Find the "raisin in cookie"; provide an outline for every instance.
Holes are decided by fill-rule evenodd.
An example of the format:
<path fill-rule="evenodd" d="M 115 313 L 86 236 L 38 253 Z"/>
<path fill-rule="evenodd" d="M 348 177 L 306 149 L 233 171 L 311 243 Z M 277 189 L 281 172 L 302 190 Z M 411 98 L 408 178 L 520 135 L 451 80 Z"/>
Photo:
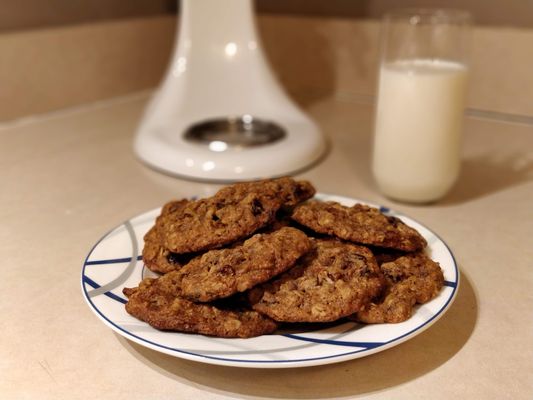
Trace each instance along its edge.
<path fill-rule="evenodd" d="M 351 207 L 344 206 L 336 202 L 310 201 L 299 205 L 295 208 L 292 217 L 297 222 L 319 233 L 331 235 L 352 242 L 389 248 L 405 251 L 415 251 L 423 249 L 427 244 L 419 232 L 403 223 L 399 218 L 384 215 L 376 208 L 360 204 L 356 204 Z"/>
<path fill-rule="evenodd" d="M 194 301 L 205 302 L 220 298 L 227 297 L 238 292 L 242 292 L 283 272 L 289 268 L 304 254 L 311 249 L 310 239 L 302 232 L 295 228 L 285 227 L 268 234 L 256 234 L 242 244 L 227 249 L 211 250 L 194 259 L 179 271 L 181 282 L 181 292 L 182 296 Z"/>
<path fill-rule="evenodd" d="M 349 315 L 355 312 L 379 294 L 383 285 L 383 277 L 372 254 L 367 248 L 333 239 L 314 239 L 314 248 L 299 261 L 297 265 L 273 281 L 259 286 L 250 291 L 249 298 L 253 309 L 267 315 L 276 321 L 293 322 L 330 322 Z"/>

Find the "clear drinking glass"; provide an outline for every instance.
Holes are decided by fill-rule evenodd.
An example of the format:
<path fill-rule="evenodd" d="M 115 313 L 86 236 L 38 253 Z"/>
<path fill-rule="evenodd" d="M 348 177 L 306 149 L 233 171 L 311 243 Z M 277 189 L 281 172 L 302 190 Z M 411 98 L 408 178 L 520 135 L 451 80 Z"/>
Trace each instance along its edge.
<path fill-rule="evenodd" d="M 467 12 L 446 10 L 403 10 L 385 15 L 382 24 L 382 48 L 377 108 L 376 112 L 372 168 L 375 179 L 380 189 L 386 196 L 401 201 L 421 203 L 436 201 L 446 194 L 457 179 L 460 169 L 460 153 L 468 68 L 470 17 Z"/>

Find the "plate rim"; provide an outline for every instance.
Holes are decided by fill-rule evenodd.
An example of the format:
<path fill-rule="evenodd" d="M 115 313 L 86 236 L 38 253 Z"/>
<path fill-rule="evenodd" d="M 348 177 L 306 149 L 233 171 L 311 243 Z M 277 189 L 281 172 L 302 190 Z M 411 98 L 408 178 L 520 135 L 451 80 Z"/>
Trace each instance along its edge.
<path fill-rule="evenodd" d="M 135 219 L 153 213 L 157 213 L 162 207 L 157 207 L 138 214 L 113 227 L 100 237 L 92 247 L 85 258 L 82 266 L 80 284 L 83 297 L 90 309 L 104 324 L 122 337 L 152 350 L 175 357 L 203 363 L 226 366 L 249 368 L 285 368 L 306 367 L 336 363 L 364 357 L 373 354 L 389 349 L 407 341 L 428 329 L 446 313 L 455 300 L 461 283 L 460 273 L 455 256 L 449 246 L 436 232 L 417 220 L 405 214 L 394 209 L 361 199 L 340 195 L 317 192 L 313 198 L 323 201 L 327 199 L 342 202 L 360 203 L 379 208 L 380 210 L 398 217 L 404 217 L 418 224 L 434 236 L 443 246 L 450 257 L 455 275 L 455 281 L 451 287 L 452 291 L 441 308 L 421 324 L 406 332 L 372 348 L 364 348 L 339 354 L 325 355 L 300 359 L 274 360 L 258 360 L 234 359 L 196 353 L 181 349 L 167 346 L 141 337 L 123 328 L 106 316 L 92 301 L 86 289 L 87 282 L 85 272 L 89 258 L 97 247 L 117 229 Z M 312 339 L 289 334 L 291 338 L 306 341 L 315 341 Z M 193 333 L 170 332 L 174 334 L 196 335 Z"/>

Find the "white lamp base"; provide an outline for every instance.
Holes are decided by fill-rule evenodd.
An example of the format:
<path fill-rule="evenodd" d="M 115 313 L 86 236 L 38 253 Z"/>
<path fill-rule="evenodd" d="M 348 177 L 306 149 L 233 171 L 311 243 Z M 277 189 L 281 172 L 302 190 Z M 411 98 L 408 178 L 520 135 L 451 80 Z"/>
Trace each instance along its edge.
<path fill-rule="evenodd" d="M 135 150 L 139 158 L 151 167 L 172 175 L 204 180 L 234 181 L 249 180 L 286 175 L 290 175 L 308 167 L 319 160 L 325 150 L 323 139 L 318 130 L 314 125 L 302 120 L 284 124 L 287 133 L 284 138 L 274 143 L 251 148 L 226 146 L 223 141 L 214 141 L 206 146 L 185 140 L 182 134 L 170 138 L 163 132 L 151 131 L 143 131 L 139 133 L 135 141 Z"/>
<path fill-rule="evenodd" d="M 318 161 L 326 149 L 325 140 L 316 125 L 290 100 L 272 74 L 261 49 L 255 30 L 251 0 L 182 0 L 181 22 L 172 62 L 163 83 L 147 109 L 135 138 L 134 149 L 139 158 L 147 164 L 169 174 L 197 179 L 219 181 L 239 181 L 286 175 L 299 171 Z M 240 121 L 240 126 L 230 123 L 226 121 Z M 269 128 L 262 132 L 257 129 L 265 126 Z"/>

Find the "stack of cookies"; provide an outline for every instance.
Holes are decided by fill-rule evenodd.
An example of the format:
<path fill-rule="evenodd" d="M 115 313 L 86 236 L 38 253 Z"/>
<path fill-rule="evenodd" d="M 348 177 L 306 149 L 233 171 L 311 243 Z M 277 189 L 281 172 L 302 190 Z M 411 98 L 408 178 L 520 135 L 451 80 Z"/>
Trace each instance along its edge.
<path fill-rule="evenodd" d="M 347 318 L 364 323 L 391 323 L 404 321 L 410 317 L 415 304 L 427 302 L 438 294 L 444 281 L 440 266 L 425 254 L 426 241 L 417 231 L 396 218 L 382 214 L 378 209 L 359 204 L 349 207 L 337 203 L 312 200 L 316 189 L 308 182 L 285 178 L 241 183 L 223 188 L 213 196 L 205 199 L 173 201 L 164 206 L 154 225 L 145 236 L 143 260 L 147 268 L 161 275 L 157 278 L 146 278 L 135 288 L 123 289 L 128 299 L 126 311 L 158 329 L 197 333 L 222 337 L 251 337 L 274 332 L 280 324 L 330 322 Z"/>

